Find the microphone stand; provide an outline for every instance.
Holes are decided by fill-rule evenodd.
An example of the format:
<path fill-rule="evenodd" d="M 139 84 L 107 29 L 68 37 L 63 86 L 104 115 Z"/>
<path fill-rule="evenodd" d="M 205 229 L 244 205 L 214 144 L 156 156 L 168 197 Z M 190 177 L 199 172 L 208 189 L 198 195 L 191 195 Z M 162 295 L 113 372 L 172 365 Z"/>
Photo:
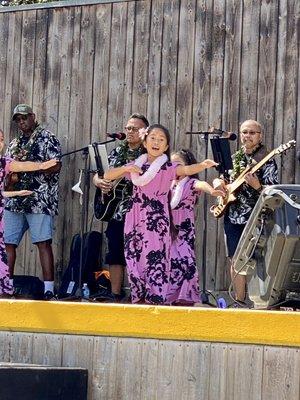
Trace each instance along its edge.
<path fill-rule="evenodd" d="M 74 295 L 70 297 L 61 299 L 60 300 L 82 300 L 82 279 L 83 261 L 84 235 L 87 229 L 88 201 L 87 197 L 89 192 L 88 190 L 89 180 L 89 173 L 91 172 L 87 167 L 88 162 L 89 146 L 86 146 L 63 154 L 62 153 L 61 158 L 68 155 L 80 152 L 82 152 L 82 157 L 84 161 L 84 166 L 81 170 L 83 173 L 83 180 L 82 199 L 83 197 L 80 225 L 80 233 L 81 239 L 80 246 L 79 269 L 78 282 L 78 286 Z M 109 143 L 116 141 L 116 137 L 111 139 L 103 142 L 96 142 L 92 144 L 94 151 L 97 144 L 101 145 Z M 103 173 L 101 159 L 99 156 L 99 160 L 96 160 L 98 165 Z"/>
<path fill-rule="evenodd" d="M 202 257 L 202 289 L 200 292 L 201 303 L 205 304 L 214 305 L 209 302 L 209 298 L 210 292 L 206 290 L 206 252 L 207 230 L 207 211 L 208 209 L 207 196 L 205 193 L 203 204 L 204 214 L 204 218 L 203 222 L 204 226 L 203 236 Z M 208 157 L 208 139 L 210 135 L 220 135 L 224 132 L 220 129 L 216 129 L 211 132 L 206 132 L 202 131 L 196 132 L 185 132 L 188 134 L 196 134 L 201 135 L 199 138 L 204 139 L 205 147 L 205 159 L 209 158 Z M 204 171 L 204 181 L 207 182 L 207 168 Z"/>
<path fill-rule="evenodd" d="M 203 235 L 202 258 L 202 291 L 201 289 L 200 294 L 201 302 L 204 304 L 210 304 L 209 299 L 209 294 L 210 294 L 206 289 L 206 252 L 207 230 L 207 208 L 208 210 L 207 201 L 207 196 L 205 193 L 204 198 L 203 206 L 204 212 L 204 228 Z M 202 136 L 201 138 L 204 139 L 205 147 L 205 159 L 209 158 L 208 157 L 208 137 L 210 133 L 209 132 L 205 132 Z M 205 169 L 204 172 L 204 180 L 206 183 L 207 179 L 207 169 Z"/>

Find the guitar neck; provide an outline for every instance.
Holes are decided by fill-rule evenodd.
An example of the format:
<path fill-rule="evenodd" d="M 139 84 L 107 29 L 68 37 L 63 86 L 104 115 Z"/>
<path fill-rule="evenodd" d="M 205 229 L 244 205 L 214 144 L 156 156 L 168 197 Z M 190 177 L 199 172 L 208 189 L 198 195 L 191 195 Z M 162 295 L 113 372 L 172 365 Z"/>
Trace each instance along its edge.
<path fill-rule="evenodd" d="M 231 185 L 231 191 L 233 192 L 237 189 L 244 183 L 245 183 L 245 175 L 250 172 L 252 174 L 256 172 L 268 161 L 276 154 L 275 149 L 268 154 L 260 161 L 251 167 L 247 167 L 242 173 Z"/>

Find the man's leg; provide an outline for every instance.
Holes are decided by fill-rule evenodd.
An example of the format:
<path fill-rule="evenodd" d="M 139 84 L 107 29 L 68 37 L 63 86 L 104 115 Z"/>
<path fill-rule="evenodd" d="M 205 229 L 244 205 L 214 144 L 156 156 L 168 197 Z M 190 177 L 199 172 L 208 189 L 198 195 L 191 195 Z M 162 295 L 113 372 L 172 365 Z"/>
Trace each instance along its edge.
<path fill-rule="evenodd" d="M 231 267 L 231 278 L 233 285 L 235 295 L 235 299 L 238 301 L 243 302 L 245 301 L 246 289 L 246 277 L 243 275 L 237 274 L 232 263 L 231 263 L 230 269 Z"/>
<path fill-rule="evenodd" d="M 109 264 L 110 276 L 112 293 L 115 297 L 116 301 L 120 300 L 122 296 L 122 288 L 124 276 L 124 270 L 126 262 L 124 255 L 124 222 L 122 221 L 111 220 L 108 224 L 106 232 L 108 248 L 108 252 L 106 256 L 106 263 Z"/>
<path fill-rule="evenodd" d="M 10 244 L 6 244 L 5 247 L 6 247 L 7 259 L 8 259 L 9 275 L 10 279 L 13 279 L 15 262 L 16 260 L 16 245 Z"/>
<path fill-rule="evenodd" d="M 225 216 L 224 221 L 225 238 L 226 242 L 227 251 L 230 261 L 230 274 L 232 282 L 235 295 L 235 299 L 240 302 L 245 302 L 246 286 L 246 280 L 245 276 L 235 273 L 234 266 L 232 262 L 232 257 L 233 257 L 239 242 L 239 240 L 242 235 L 245 225 L 232 224 L 227 216 Z"/>
<path fill-rule="evenodd" d="M 111 285 L 112 293 L 115 294 L 120 295 L 121 293 L 121 288 L 123 283 L 124 275 L 124 266 L 120 265 L 111 265 L 109 266 Z"/>
<path fill-rule="evenodd" d="M 39 253 L 39 256 L 43 274 L 44 284 L 45 299 L 49 299 L 53 298 L 54 288 L 54 260 L 51 243 L 52 242 L 53 224 L 53 217 L 49 215 L 43 214 L 26 214 L 28 222 L 32 240 L 33 243 L 37 245 Z"/>
<path fill-rule="evenodd" d="M 52 248 L 50 239 L 49 240 L 41 242 L 35 243 L 36 244 L 38 248 L 41 265 L 43 273 L 43 277 L 44 281 L 54 281 L 54 260 Z"/>
<path fill-rule="evenodd" d="M 13 284 L 13 280 L 14 270 L 16 259 L 16 249 L 28 227 L 27 221 L 22 213 L 17 213 L 6 210 L 4 210 L 4 239 L 6 250 L 9 269 L 10 279 L 10 283 Z"/>

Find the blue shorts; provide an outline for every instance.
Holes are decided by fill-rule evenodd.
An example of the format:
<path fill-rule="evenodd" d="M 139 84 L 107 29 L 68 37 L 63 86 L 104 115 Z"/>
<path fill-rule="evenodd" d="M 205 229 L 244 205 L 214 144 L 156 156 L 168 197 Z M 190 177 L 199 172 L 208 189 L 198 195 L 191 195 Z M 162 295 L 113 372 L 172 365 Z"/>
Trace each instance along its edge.
<path fill-rule="evenodd" d="M 232 258 L 238 245 L 240 237 L 242 236 L 243 231 L 245 227 L 245 224 L 241 225 L 242 224 L 232 224 L 228 217 L 228 216 L 225 215 L 224 221 L 225 241 L 227 249 L 227 256 L 231 258 Z"/>
<path fill-rule="evenodd" d="M 45 214 L 34 214 L 18 213 L 4 210 L 4 242 L 7 244 L 12 244 L 18 246 L 25 232 L 26 232 L 28 228 L 31 236 L 32 243 L 45 242 L 43 241 L 52 240 L 53 232 L 53 217 L 49 215 Z"/>

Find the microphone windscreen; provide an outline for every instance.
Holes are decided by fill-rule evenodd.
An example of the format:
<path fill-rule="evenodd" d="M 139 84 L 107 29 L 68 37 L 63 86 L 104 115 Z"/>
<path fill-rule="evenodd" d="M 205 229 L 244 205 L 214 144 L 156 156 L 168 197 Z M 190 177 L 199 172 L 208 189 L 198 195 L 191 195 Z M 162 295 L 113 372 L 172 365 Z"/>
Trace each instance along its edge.
<path fill-rule="evenodd" d="M 229 140 L 233 141 L 237 139 L 237 134 L 233 133 L 231 133 L 228 138 L 228 140 Z"/>
<path fill-rule="evenodd" d="M 107 136 L 113 139 L 123 140 L 126 139 L 126 134 L 122 132 L 119 132 L 115 133 L 106 133 Z"/>
<path fill-rule="evenodd" d="M 125 140 L 126 138 L 126 134 L 123 132 L 119 132 L 118 135 L 119 135 L 118 139 L 121 140 Z"/>

